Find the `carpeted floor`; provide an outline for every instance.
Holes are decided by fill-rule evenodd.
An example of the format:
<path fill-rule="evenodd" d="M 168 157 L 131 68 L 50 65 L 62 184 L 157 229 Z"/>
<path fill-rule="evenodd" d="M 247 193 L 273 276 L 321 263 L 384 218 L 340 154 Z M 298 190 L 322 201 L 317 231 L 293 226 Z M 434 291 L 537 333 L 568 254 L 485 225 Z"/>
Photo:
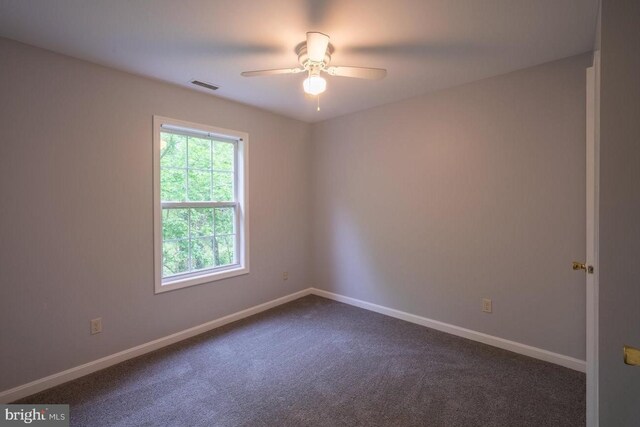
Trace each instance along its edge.
<path fill-rule="evenodd" d="M 585 422 L 585 375 L 578 372 L 315 296 L 308 296 L 279 307 L 24 399 L 20 403 L 67 403 L 71 405 L 71 424 L 79 426 L 485 426 L 583 426 Z"/>

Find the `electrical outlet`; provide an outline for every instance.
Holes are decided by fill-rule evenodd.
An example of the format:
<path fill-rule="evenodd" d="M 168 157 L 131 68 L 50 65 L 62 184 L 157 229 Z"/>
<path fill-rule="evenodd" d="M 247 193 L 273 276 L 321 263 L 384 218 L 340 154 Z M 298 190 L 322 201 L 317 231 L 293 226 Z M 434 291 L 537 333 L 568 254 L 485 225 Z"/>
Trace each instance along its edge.
<path fill-rule="evenodd" d="M 97 334 L 102 332 L 102 319 L 100 318 L 95 318 L 97 319 L 92 319 L 90 322 L 90 332 L 93 336 L 93 334 Z"/>
<path fill-rule="evenodd" d="M 286 280 L 284 281 L 288 280 L 288 272 L 286 271 L 284 272 L 283 273 L 283 280 Z"/>
<path fill-rule="evenodd" d="M 482 301 L 482 311 L 488 313 L 492 313 L 492 300 L 487 298 L 484 298 Z"/>

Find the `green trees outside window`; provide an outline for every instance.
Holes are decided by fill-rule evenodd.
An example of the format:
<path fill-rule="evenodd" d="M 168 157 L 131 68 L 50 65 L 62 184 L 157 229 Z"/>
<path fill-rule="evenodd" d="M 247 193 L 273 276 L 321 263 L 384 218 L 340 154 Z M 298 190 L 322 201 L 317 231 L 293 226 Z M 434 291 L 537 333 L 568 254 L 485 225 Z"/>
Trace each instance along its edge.
<path fill-rule="evenodd" d="M 167 277 L 190 272 L 236 264 L 236 239 L 235 170 L 236 148 L 235 143 L 168 132 L 161 132 L 160 173 L 160 190 L 162 206 L 162 276 Z"/>

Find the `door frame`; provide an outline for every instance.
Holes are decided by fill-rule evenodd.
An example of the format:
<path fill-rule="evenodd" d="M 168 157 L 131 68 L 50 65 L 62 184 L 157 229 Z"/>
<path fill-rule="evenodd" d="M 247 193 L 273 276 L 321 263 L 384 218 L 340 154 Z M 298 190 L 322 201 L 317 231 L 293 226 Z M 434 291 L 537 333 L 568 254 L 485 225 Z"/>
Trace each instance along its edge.
<path fill-rule="evenodd" d="M 599 425 L 598 349 L 599 331 L 598 327 L 599 293 L 599 271 L 598 267 L 599 237 L 599 159 L 600 153 L 599 126 L 600 84 L 600 51 L 594 51 L 593 65 L 586 70 L 586 264 L 594 267 L 593 274 L 586 274 L 586 423 L 587 427 L 595 427 Z"/>

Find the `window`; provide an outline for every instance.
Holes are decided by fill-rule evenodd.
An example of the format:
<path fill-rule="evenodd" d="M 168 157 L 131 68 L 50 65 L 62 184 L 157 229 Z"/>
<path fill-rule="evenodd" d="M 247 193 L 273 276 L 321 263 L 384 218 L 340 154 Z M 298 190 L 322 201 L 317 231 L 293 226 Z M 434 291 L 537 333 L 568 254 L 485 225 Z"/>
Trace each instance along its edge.
<path fill-rule="evenodd" d="M 209 282 L 242 274 L 249 273 L 248 250 L 248 216 L 247 193 L 248 134 L 154 116 L 154 223 L 155 289 L 156 293 Z"/>

